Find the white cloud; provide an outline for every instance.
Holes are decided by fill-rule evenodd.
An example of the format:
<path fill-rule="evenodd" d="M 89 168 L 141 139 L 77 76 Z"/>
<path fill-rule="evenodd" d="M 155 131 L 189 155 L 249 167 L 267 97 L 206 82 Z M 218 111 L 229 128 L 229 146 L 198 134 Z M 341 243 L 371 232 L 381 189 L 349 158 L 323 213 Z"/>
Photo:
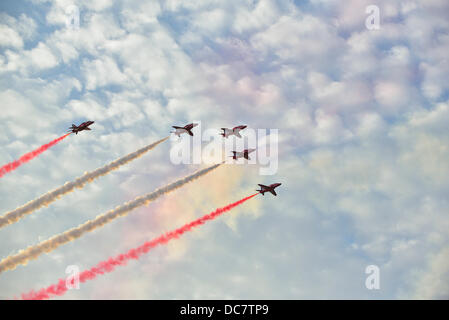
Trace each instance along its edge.
<path fill-rule="evenodd" d="M 393 82 L 387 81 L 381 81 L 377 83 L 374 90 L 376 99 L 384 108 L 391 110 L 396 110 L 408 103 L 407 97 L 408 89 L 400 83 Z"/>
<path fill-rule="evenodd" d="M 251 38 L 251 43 L 255 49 L 259 50 L 263 53 L 268 53 L 272 52 L 281 59 L 287 61 L 291 60 L 296 61 L 306 60 L 313 63 L 326 57 L 336 50 L 338 46 L 344 44 L 335 36 L 332 28 L 315 17 L 308 15 L 298 15 L 294 16 L 283 16 L 266 30 L 258 33 Z"/>
<path fill-rule="evenodd" d="M 271 25 L 279 18 L 280 14 L 279 10 L 275 1 L 267 0 L 262 0 L 255 3 L 253 8 L 242 7 L 238 9 L 235 19 L 235 21 L 232 25 L 235 30 L 240 33 L 250 31 L 259 30 L 263 28 Z"/>
<path fill-rule="evenodd" d="M 124 85 L 126 81 L 126 76 L 121 72 L 116 63 L 112 58 L 107 56 L 103 58 L 91 61 L 83 60 L 82 69 L 84 75 L 86 83 L 86 88 L 89 90 L 94 90 L 99 87 L 112 84 Z"/>
<path fill-rule="evenodd" d="M 220 34 L 221 30 L 226 26 L 228 21 L 226 16 L 226 12 L 221 9 L 215 9 L 210 11 L 205 11 L 198 14 L 192 24 L 197 28 L 198 28 L 201 33 L 205 34 L 209 34 L 211 33 L 216 34 L 216 33 Z"/>
<path fill-rule="evenodd" d="M 419 299 L 438 299 L 447 300 L 449 297 L 449 285 L 447 281 L 449 277 L 449 248 L 444 248 L 437 254 L 430 258 L 429 269 L 419 281 L 417 287 L 414 298 Z"/>
<path fill-rule="evenodd" d="M 13 17 L 5 13 L 1 12 L 0 15 L 0 20 L 2 23 L 0 26 L 2 30 L 1 43 L 6 40 L 11 41 L 10 45 L 14 47 L 23 47 L 23 40 L 30 40 L 36 35 L 36 31 L 37 27 L 36 22 L 25 14 L 21 14 L 18 18 Z"/>
<path fill-rule="evenodd" d="M 5 25 L 0 25 L 0 46 L 6 47 L 10 47 L 19 48 L 23 46 L 23 41 L 19 34 L 13 29 L 12 29 Z"/>
<path fill-rule="evenodd" d="M 5 54 L 6 59 L 3 59 L 2 64 L 0 64 L 0 72 L 20 72 L 21 74 L 28 75 L 29 73 L 38 72 L 45 69 L 53 68 L 59 64 L 59 60 L 45 43 L 40 42 L 33 49 L 27 50 L 22 51 L 20 54 L 12 51 L 6 51 Z"/>
<path fill-rule="evenodd" d="M 54 67 L 58 64 L 58 60 L 53 54 L 49 48 L 43 43 L 39 43 L 36 47 L 29 51 L 27 55 L 30 59 L 29 63 L 30 67 L 40 69 L 45 69 Z"/>

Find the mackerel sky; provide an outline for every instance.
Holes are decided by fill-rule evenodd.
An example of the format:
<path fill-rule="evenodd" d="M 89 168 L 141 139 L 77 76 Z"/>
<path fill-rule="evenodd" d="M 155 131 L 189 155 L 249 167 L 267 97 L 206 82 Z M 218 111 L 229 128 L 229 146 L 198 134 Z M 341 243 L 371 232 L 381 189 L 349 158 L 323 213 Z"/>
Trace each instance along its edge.
<path fill-rule="evenodd" d="M 83 270 L 185 223 L 253 193 L 259 183 L 281 182 L 277 197 L 268 194 L 251 199 L 244 205 L 126 266 L 68 292 L 64 299 L 448 299 L 449 295 L 449 4 L 448 0 L 347 0 L 278 0 L 169 0 L 91 1 L 60 0 L 0 1 L 0 165 L 13 161 L 25 153 L 64 134 L 70 125 L 93 119 L 92 130 L 70 136 L 35 159 L 0 179 L 0 214 L 5 213 L 83 174 L 168 135 L 172 126 L 201 120 L 201 130 L 245 124 L 254 129 L 278 129 L 278 169 L 275 175 L 260 175 L 258 164 L 225 165 L 206 176 L 79 239 L 0 276 L 0 300 L 55 283 L 73 264 Z M 0 255 L 2 259 L 175 180 L 207 165 L 172 163 L 169 152 L 176 139 L 163 143 L 142 157 L 45 207 L 0 231 Z M 366 288 L 366 267 L 376 265 L 380 274 L 380 289 Z M 369 6 L 379 9 L 379 28 L 373 28 Z M 75 11 L 79 11 L 79 25 L 66 23 Z"/>

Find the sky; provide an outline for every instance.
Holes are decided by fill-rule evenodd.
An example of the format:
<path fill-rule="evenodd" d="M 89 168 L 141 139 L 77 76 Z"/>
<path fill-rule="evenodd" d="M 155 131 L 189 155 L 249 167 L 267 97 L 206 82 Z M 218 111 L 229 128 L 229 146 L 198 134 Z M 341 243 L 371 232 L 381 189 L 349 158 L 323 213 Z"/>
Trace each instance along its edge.
<path fill-rule="evenodd" d="M 128 1 L 25 0 L 0 2 L 0 166 L 62 135 L 71 124 L 94 119 L 93 131 L 72 135 L 37 158 L 0 179 L 0 213 L 7 212 L 83 174 L 168 135 L 172 126 L 201 120 L 202 129 L 228 127 L 244 124 L 256 129 L 278 129 L 278 169 L 274 175 L 260 175 L 259 164 L 225 165 L 204 177 L 164 197 L 23 266 L 0 274 L 0 299 L 10 299 L 32 289 L 40 289 L 66 276 L 66 267 L 76 265 L 81 271 L 214 210 L 253 193 L 257 183 L 281 182 L 277 196 L 257 196 L 231 212 L 109 274 L 69 291 L 62 299 L 449 299 L 449 58 L 449 2 L 445 0 L 352 0 L 344 1 L 322 0 L 254 0 Z M 176 141 L 172 139 L 116 171 L 0 230 L 0 258 L 6 257 L 190 173 L 207 164 L 173 164 L 169 153 Z M 379 267 L 379 289 L 366 287 L 367 266 Z M 372 4 L 379 9 L 379 26 L 373 29 L 366 8 Z M 79 10 L 79 28 L 65 24 L 74 7 Z"/>

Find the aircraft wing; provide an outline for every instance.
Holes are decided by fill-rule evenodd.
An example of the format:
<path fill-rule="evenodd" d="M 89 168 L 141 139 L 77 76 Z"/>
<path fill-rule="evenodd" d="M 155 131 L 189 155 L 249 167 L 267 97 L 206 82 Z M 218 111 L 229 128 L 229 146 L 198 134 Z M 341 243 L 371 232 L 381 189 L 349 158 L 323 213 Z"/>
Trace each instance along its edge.
<path fill-rule="evenodd" d="M 277 195 L 274 189 L 273 190 L 269 190 L 274 196 L 278 196 Z"/>

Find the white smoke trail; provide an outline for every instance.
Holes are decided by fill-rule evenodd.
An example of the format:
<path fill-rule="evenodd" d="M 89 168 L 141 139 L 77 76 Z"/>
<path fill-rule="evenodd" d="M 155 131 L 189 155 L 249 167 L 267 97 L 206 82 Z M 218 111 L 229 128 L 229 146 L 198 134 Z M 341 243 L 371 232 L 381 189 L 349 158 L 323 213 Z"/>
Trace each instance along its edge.
<path fill-rule="evenodd" d="M 224 163 L 219 163 L 198 171 L 188 176 L 174 182 L 151 193 L 138 197 L 103 214 L 99 215 L 95 218 L 67 231 L 52 237 L 34 246 L 31 246 L 14 255 L 9 256 L 0 261 L 0 273 L 10 269 L 14 269 L 21 264 L 25 265 L 30 260 L 35 259 L 42 254 L 51 252 L 61 245 L 67 243 L 80 237 L 86 233 L 94 230 L 104 225 L 121 216 L 125 216 L 131 211 L 136 208 L 147 204 L 160 196 L 177 189 L 188 183 L 193 181 L 217 168 Z"/>
<path fill-rule="evenodd" d="M 115 170 L 133 160 L 138 158 L 161 143 L 168 139 L 168 137 L 164 138 L 116 160 L 91 172 L 86 172 L 85 174 L 71 182 L 67 182 L 62 186 L 55 189 L 29 202 L 24 205 L 9 212 L 0 217 L 0 228 L 18 221 L 25 215 L 29 214 L 34 211 L 55 201 L 60 197 L 71 192 L 76 188 L 82 188 L 86 184 L 91 182 L 95 179 L 105 175 Z"/>

